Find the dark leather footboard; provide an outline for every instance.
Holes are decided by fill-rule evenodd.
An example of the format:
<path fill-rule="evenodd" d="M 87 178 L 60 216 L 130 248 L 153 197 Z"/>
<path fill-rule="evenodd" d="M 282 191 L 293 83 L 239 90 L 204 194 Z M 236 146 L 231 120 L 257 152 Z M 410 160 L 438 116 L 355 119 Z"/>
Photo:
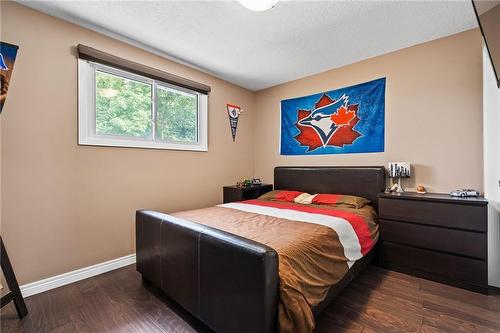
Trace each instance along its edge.
<path fill-rule="evenodd" d="M 199 224 L 177 219 L 165 214 L 152 211 L 142 210 L 136 212 L 136 230 L 137 270 L 148 280 L 183 307 L 217 332 L 276 332 L 278 297 L 278 255 L 273 249 L 260 243 Z"/>

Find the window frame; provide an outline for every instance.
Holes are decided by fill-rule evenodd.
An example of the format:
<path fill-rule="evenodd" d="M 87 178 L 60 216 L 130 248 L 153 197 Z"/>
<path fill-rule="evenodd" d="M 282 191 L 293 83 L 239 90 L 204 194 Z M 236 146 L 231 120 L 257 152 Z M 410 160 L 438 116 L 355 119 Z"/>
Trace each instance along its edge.
<path fill-rule="evenodd" d="M 110 66 L 82 59 L 78 59 L 78 145 L 85 145 L 136 148 L 163 149 L 170 150 L 203 151 L 208 151 L 208 95 L 192 90 L 136 74 Z M 151 110 L 151 136 L 148 138 L 127 136 L 105 135 L 96 135 L 96 70 L 109 74 L 151 85 L 151 99 L 152 103 Z M 172 90 L 197 96 L 197 142 L 161 141 L 156 139 L 157 123 L 156 124 L 157 114 L 156 90 L 158 85 Z"/>

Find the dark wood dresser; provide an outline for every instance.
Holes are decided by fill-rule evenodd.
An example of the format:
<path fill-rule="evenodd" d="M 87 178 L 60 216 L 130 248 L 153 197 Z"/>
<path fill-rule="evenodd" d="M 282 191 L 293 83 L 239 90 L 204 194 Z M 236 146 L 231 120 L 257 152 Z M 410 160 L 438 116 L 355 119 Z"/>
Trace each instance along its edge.
<path fill-rule="evenodd" d="M 268 192 L 273 190 L 273 184 L 264 184 L 257 186 L 243 187 L 239 187 L 235 185 L 231 186 L 223 186 L 223 202 L 226 203 L 246 200 L 255 199 L 264 194 Z"/>
<path fill-rule="evenodd" d="M 379 195 L 380 249 L 379 261 L 382 267 L 416 276 L 483 293 L 488 292 L 487 247 L 487 201 L 483 198 L 455 198 L 445 194 L 420 194 L 414 193 L 392 194 L 383 193 Z"/>

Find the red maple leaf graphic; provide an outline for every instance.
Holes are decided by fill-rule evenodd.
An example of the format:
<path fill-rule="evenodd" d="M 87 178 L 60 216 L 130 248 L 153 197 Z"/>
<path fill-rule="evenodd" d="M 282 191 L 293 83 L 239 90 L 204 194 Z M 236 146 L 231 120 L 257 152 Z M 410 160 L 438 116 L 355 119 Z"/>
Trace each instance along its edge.
<path fill-rule="evenodd" d="M 315 108 L 319 108 L 325 106 L 326 106 L 335 102 L 335 100 L 331 99 L 328 95 L 324 94 L 323 94 L 321 98 L 315 104 Z"/>
<path fill-rule="evenodd" d="M 361 134 L 353 129 L 355 125 L 359 122 L 359 117 L 357 116 L 358 104 L 348 105 L 347 110 L 343 107 L 340 108 L 337 113 L 331 116 L 332 121 L 338 126 L 339 126 L 328 142 L 326 146 L 333 146 L 342 147 L 345 145 L 352 144 Z M 295 138 L 299 143 L 300 145 L 309 147 L 307 151 L 311 151 L 323 146 L 315 130 L 310 127 L 299 125 L 298 121 L 309 116 L 312 110 L 307 110 L 299 109 L 297 112 L 297 120 L 296 125 L 300 132 Z M 324 93 L 321 98 L 315 103 L 315 108 L 317 108 L 331 104 L 336 102 Z"/>
<path fill-rule="evenodd" d="M 355 125 L 359 122 L 359 117 L 357 116 L 358 104 L 348 105 L 348 111 L 354 112 L 355 116 L 349 123 L 348 125 L 339 127 L 336 131 L 332 136 L 328 142 L 328 145 L 331 145 L 339 147 L 343 147 L 344 145 L 351 144 L 359 137 L 363 135 L 353 129 Z"/>
<path fill-rule="evenodd" d="M 345 107 L 343 106 L 338 109 L 336 114 L 333 114 L 330 116 L 331 120 L 336 124 L 334 125 L 340 126 L 349 125 L 350 121 L 354 119 L 356 116 L 356 112 L 352 111 L 347 111 L 349 110 Z"/>

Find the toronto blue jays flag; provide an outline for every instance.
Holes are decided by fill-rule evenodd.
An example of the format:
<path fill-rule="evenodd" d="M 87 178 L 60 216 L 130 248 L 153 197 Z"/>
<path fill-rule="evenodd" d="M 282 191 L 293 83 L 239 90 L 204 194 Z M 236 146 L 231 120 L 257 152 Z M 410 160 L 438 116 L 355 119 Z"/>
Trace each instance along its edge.
<path fill-rule="evenodd" d="M 281 100 L 281 155 L 301 155 L 384 152 L 385 97 L 385 77 L 376 80 L 352 86 L 313 95 L 285 100 Z"/>

